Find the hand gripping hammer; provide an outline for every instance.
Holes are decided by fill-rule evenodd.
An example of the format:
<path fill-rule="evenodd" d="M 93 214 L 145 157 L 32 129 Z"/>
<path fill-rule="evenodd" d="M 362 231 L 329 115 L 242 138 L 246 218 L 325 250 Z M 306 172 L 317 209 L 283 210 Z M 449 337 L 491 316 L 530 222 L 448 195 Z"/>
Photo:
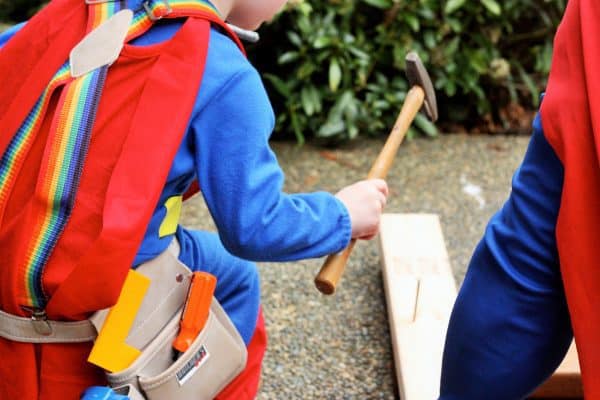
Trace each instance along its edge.
<path fill-rule="evenodd" d="M 411 52 L 406 55 L 406 73 L 411 88 L 408 92 L 400 112 L 384 146 L 380 152 L 368 175 L 367 179 L 385 178 L 399 147 L 418 111 L 423 107 L 425 113 L 429 119 L 435 122 L 438 116 L 437 104 L 435 94 L 431 80 L 417 53 Z M 315 279 L 315 284 L 318 290 L 324 294 L 330 295 L 334 293 L 338 282 L 345 268 L 349 256 L 357 239 L 352 239 L 347 248 L 338 253 L 329 255 Z"/>

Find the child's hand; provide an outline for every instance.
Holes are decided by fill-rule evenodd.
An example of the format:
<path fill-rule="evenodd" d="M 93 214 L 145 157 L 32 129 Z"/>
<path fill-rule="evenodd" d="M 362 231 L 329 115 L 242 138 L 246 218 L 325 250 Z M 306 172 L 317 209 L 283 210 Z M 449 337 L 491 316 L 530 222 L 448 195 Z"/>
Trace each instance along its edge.
<path fill-rule="evenodd" d="M 388 192 L 388 187 L 386 182 L 381 179 L 373 179 L 360 181 L 345 187 L 335 195 L 346 207 L 349 213 L 352 226 L 352 238 L 370 240 L 378 233 L 381 214 L 386 203 Z"/>

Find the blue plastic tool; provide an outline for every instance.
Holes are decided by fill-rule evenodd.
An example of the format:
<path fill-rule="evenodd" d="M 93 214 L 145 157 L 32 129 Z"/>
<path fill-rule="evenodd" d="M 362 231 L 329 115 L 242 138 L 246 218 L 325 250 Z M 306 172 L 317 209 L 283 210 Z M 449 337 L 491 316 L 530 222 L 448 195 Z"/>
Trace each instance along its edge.
<path fill-rule="evenodd" d="M 85 391 L 80 398 L 80 400 L 129 400 L 129 396 L 121 395 L 116 393 L 109 387 L 94 386 L 85 390 Z"/>

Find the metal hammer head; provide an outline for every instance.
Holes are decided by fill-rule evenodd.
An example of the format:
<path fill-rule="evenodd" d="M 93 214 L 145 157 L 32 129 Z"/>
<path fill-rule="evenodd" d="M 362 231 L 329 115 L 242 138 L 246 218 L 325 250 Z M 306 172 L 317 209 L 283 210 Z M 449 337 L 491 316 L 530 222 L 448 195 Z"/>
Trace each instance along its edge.
<path fill-rule="evenodd" d="M 437 103 L 434 89 L 430 78 L 420 58 L 416 52 L 410 51 L 405 58 L 406 64 L 406 71 L 407 77 L 411 86 L 412 87 L 416 85 L 421 87 L 425 93 L 424 104 L 425 113 L 431 121 L 435 122 L 438 117 Z"/>

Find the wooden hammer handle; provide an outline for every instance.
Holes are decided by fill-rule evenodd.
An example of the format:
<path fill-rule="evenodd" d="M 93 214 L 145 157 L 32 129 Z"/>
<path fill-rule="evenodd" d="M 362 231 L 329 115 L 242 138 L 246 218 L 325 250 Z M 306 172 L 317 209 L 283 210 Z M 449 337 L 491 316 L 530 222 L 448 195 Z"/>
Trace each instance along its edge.
<path fill-rule="evenodd" d="M 369 179 L 385 178 L 391 166 L 399 147 L 403 140 L 411 124 L 424 102 L 425 94 L 422 88 L 418 86 L 414 86 L 408 92 L 403 105 L 399 114 L 385 144 L 371 168 L 367 177 Z M 338 282 L 343 273 L 349 256 L 356 242 L 356 239 L 352 239 L 348 246 L 341 252 L 328 256 L 315 279 L 315 284 L 318 290 L 323 294 L 330 295 L 334 293 Z"/>

